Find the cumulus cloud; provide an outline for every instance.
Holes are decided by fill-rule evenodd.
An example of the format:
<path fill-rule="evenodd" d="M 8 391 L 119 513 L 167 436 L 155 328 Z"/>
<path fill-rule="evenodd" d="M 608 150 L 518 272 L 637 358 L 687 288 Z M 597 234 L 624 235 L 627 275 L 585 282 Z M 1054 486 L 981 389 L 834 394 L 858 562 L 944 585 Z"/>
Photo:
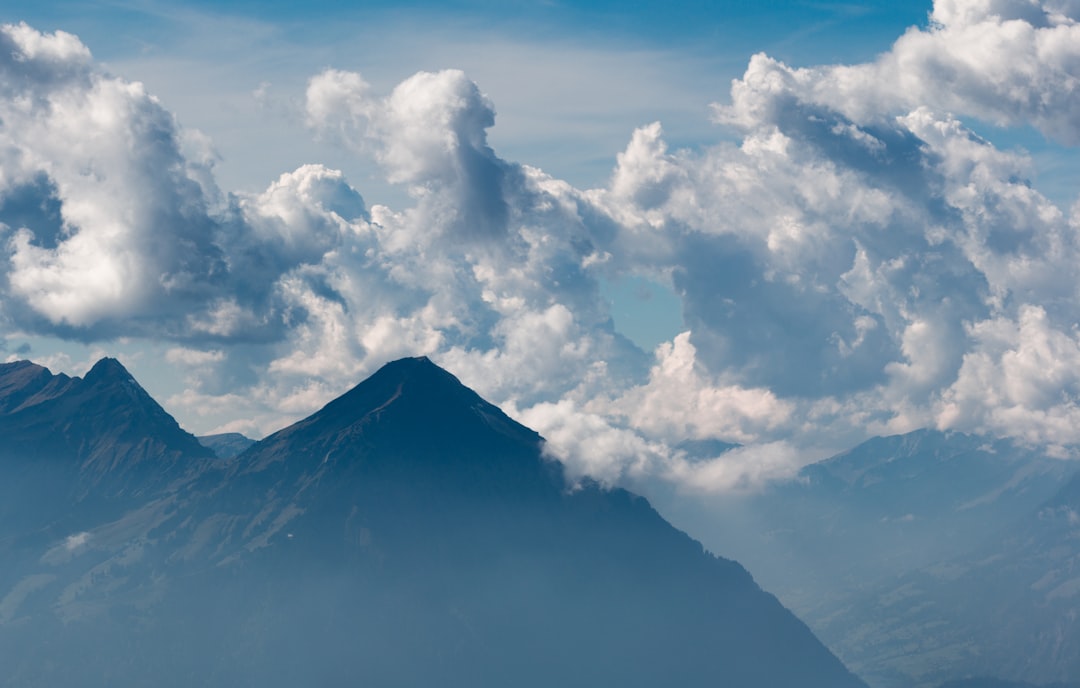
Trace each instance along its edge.
<path fill-rule="evenodd" d="M 1080 108 L 1080 12 L 1073 3 L 1020 0 L 945 0 L 935 3 L 927 29 L 911 28 L 872 64 L 792 68 L 761 53 L 753 57 L 744 77 L 733 85 L 731 106 L 717 106 L 717 119 L 751 129 L 771 120 L 776 110 L 792 99 L 830 108 L 863 125 L 921 107 L 973 117 L 1003 125 L 1036 127 L 1047 134 L 1071 144 L 1080 143 L 1080 127 L 1074 113 Z"/>
<path fill-rule="evenodd" d="M 974 345 L 964 356 L 963 363 L 955 381 L 945 390 L 940 401 L 939 422 L 944 426 L 988 428 L 1032 442 L 1064 445 L 1077 443 L 1076 424 L 1080 419 L 1080 338 L 1075 325 L 1067 331 L 1055 326 L 1042 306 L 1024 305 L 1014 318 L 1002 316 L 969 325 Z"/>
<path fill-rule="evenodd" d="M 1064 0 L 940 0 L 924 28 L 912 28 L 870 64 L 790 67 L 764 55 L 754 56 L 714 115 L 739 140 L 682 151 L 667 145 L 661 123 L 646 123 L 631 135 L 604 188 L 578 189 L 534 167 L 501 159 L 488 142 L 496 108 L 476 83 L 457 70 L 419 73 L 380 94 L 356 72 L 327 70 L 310 78 L 305 96 L 307 124 L 315 134 L 375 160 L 413 199 L 408 208 L 369 205 L 339 172 L 314 163 L 281 175 L 261 194 L 228 194 L 216 188 L 208 146 L 181 128 L 144 88 L 102 72 L 75 37 L 8 25 L 0 65 L 0 219 L 8 259 L 1 270 L 5 319 L 26 330 L 91 340 L 121 334 L 171 340 L 164 359 L 186 371 L 189 389 L 167 400 L 171 408 L 217 427 L 262 435 L 324 403 L 392 357 L 427 354 L 548 439 L 548 451 L 572 470 L 611 483 L 660 479 L 697 491 L 745 489 L 792 474 L 822 447 L 841 448 L 872 434 L 932 426 L 1014 436 L 1064 452 L 1076 444 L 1080 310 L 1076 284 L 1063 278 L 1078 261 L 1079 207 L 1060 209 L 1032 185 L 1032 161 L 1021 151 L 1003 150 L 973 132 L 979 121 L 1036 128 L 1062 142 L 1080 142 L 1078 5 Z M 600 285 L 629 276 L 667 285 L 681 300 L 686 331 L 647 353 L 618 333 Z"/>
<path fill-rule="evenodd" d="M 45 216 L 32 226 L 8 227 L 9 267 L 6 275 L 9 291 L 34 315 L 55 326 L 81 330 L 122 317 L 139 319 L 156 313 L 165 304 L 200 298 L 224 267 L 220 250 L 213 244 L 200 187 L 187 175 L 171 116 L 137 84 L 99 77 L 86 64 L 88 53 L 70 48 L 71 36 L 36 34 L 24 26 L 7 29 L 13 58 L 5 67 L 5 97 L 1 103 L 5 193 L 37 187 L 59 207 L 59 218 Z M 39 82 L 24 78 L 44 74 Z"/>
<path fill-rule="evenodd" d="M 311 78 L 306 94 L 308 124 L 323 135 L 335 136 L 360 151 L 371 149 L 393 183 L 408 184 L 412 193 L 423 201 L 417 211 L 432 232 L 449 231 L 460 237 L 484 238 L 504 234 L 510 213 L 506 197 L 520 177 L 517 169 L 498 158 L 488 144 L 486 130 L 494 124 L 494 107 L 474 83 L 458 70 L 447 70 L 435 73 L 421 72 L 400 83 L 388 97 L 374 97 L 360 74 L 330 70 Z"/>
<path fill-rule="evenodd" d="M 611 405 L 611 410 L 627 418 L 632 426 L 675 445 L 686 440 L 722 438 L 739 443 L 754 442 L 771 430 L 787 425 L 793 411 L 792 405 L 778 398 L 769 389 L 749 389 L 712 380 L 697 362 L 695 348 L 690 342 L 690 332 L 684 332 L 674 338 L 673 342 L 662 344 L 656 352 L 657 363 L 651 370 L 648 382 L 625 392 Z"/>
<path fill-rule="evenodd" d="M 169 112 L 140 84 L 109 75 L 94 63 L 88 49 L 69 33 L 42 33 L 22 24 L 0 27 L 0 238 L 7 250 L 0 274 L 5 293 L 4 316 L 27 330 L 87 340 L 132 335 L 178 339 L 278 339 L 284 331 L 283 309 L 274 287 L 278 279 L 299 265 L 317 263 L 347 235 L 366 226 L 367 214 L 362 198 L 343 181 L 341 173 L 310 165 L 285 175 L 259 197 L 244 199 L 222 193 L 212 179 L 213 154 L 203 136 L 182 130 Z"/>

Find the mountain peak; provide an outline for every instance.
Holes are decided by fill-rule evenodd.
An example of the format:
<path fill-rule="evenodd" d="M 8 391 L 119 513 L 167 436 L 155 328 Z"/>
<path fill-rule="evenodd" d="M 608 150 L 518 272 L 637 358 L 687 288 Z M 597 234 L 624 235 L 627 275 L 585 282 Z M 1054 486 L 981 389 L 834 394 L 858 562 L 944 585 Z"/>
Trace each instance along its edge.
<path fill-rule="evenodd" d="M 93 384 L 112 381 L 126 381 L 134 379 L 124 366 L 115 358 L 107 357 L 103 357 L 90 369 L 84 377 L 84 381 L 89 384 Z"/>
<path fill-rule="evenodd" d="M 447 382 L 451 381 L 459 385 L 461 384 L 456 377 L 430 360 L 427 356 L 400 358 L 385 364 L 371 377 L 381 376 L 417 379 L 421 376 L 434 380 L 440 379 Z"/>
<path fill-rule="evenodd" d="M 414 402 L 421 402 L 432 411 L 441 407 L 443 411 L 450 407 L 475 407 L 487 404 L 474 392 L 463 384 L 452 374 L 437 365 L 425 356 L 394 360 L 385 364 L 369 377 L 326 406 L 320 413 L 345 414 L 379 412 L 404 399 Z"/>
<path fill-rule="evenodd" d="M 500 473 L 509 457 L 532 457 L 541 440 L 538 434 L 516 422 L 425 356 L 395 360 L 386 364 L 369 377 L 307 418 L 264 439 L 260 444 L 267 448 L 298 444 L 307 448 L 305 453 L 322 464 L 327 456 L 373 456 L 377 463 L 402 467 L 412 464 L 410 469 L 429 476 L 456 471 L 458 479 L 481 472 L 481 465 L 497 466 L 492 474 Z M 277 461 L 285 453 L 269 451 L 252 458 L 256 461 Z M 380 453 L 372 447 L 393 446 L 395 450 Z"/>
<path fill-rule="evenodd" d="M 52 382 L 61 387 L 69 379 L 65 376 L 53 376 L 48 369 L 27 360 L 21 360 L 9 363 L 0 364 L 0 413 L 8 413 L 18 408 L 25 402 L 41 392 Z"/>
<path fill-rule="evenodd" d="M 22 465 L 39 464 L 51 466 L 59 477 L 54 481 L 57 494 L 68 501 L 103 504 L 150 484 L 164 484 L 187 471 L 190 459 L 210 459 L 214 455 L 187 432 L 144 390 L 117 359 L 103 357 L 82 378 L 51 374 L 46 368 L 27 363 L 0 367 L 0 435 L 6 439 L 0 451 L 0 459 Z"/>
<path fill-rule="evenodd" d="M 473 390 L 465 385 L 454 375 L 436 364 L 425 356 L 395 360 L 386 364 L 365 380 L 331 404 L 340 403 L 353 411 L 381 414 L 395 407 L 407 406 L 413 420 L 422 419 L 433 426 L 447 420 L 452 425 L 463 420 L 459 413 L 474 417 L 478 414 L 489 418 L 485 423 L 489 425 L 495 416 L 515 426 L 498 408 L 482 398 Z"/>

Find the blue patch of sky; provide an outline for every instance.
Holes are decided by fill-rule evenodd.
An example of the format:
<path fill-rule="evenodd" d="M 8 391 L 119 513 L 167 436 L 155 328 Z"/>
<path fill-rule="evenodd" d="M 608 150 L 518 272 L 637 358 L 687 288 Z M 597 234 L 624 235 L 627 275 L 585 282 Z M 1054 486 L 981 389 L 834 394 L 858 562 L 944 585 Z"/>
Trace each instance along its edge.
<path fill-rule="evenodd" d="M 608 43 L 633 43 L 702 54 L 725 54 L 743 63 L 750 55 L 760 50 L 798 65 L 867 59 L 884 50 L 910 25 L 926 25 L 930 2 L 899 3 L 871 0 L 860 2 L 812 2 L 804 0 L 728 1 L 685 0 L 680 2 L 604 0 L 585 2 L 560 2 L 556 0 L 502 1 L 487 0 L 338 2 L 332 1 L 297 3 L 292 0 L 190 0 L 174 3 L 146 1 L 118 2 L 75 1 L 46 3 L 12 0 L 0 8 L 0 19 L 11 21 L 25 20 L 41 29 L 65 28 L 108 39 L 97 43 L 94 51 L 107 58 L 126 51 L 174 41 L 177 16 L 192 12 L 254 20 L 281 28 L 277 38 L 302 43 L 327 43 L 343 38 L 358 26 L 413 20 L 419 32 L 447 17 L 478 29 L 513 33 L 532 40 L 562 40 L 573 37 Z"/>
<path fill-rule="evenodd" d="M 614 280 L 602 280 L 601 285 L 601 294 L 609 302 L 615 329 L 644 351 L 651 352 L 662 342 L 669 341 L 684 329 L 681 300 L 670 288 L 643 277 L 627 276 Z"/>
<path fill-rule="evenodd" d="M 156 0 L 69 0 L 47 3 L 13 0 L 0 7 L 0 21 L 26 21 L 40 30 L 64 29 L 78 34 L 98 58 L 125 77 L 142 80 L 186 126 L 202 130 L 215 140 L 224 158 L 217 171 L 225 189 L 259 190 L 280 173 L 309 161 L 343 169 L 369 200 L 393 205 L 407 201 L 403 192 L 388 187 L 374 168 L 350 158 L 338 149 L 307 144 L 295 108 L 306 78 L 326 67 L 359 70 L 381 91 L 421 69 L 464 68 L 494 100 L 500 116 L 490 138 L 500 156 L 537 166 L 580 187 L 604 185 L 633 128 L 660 119 L 672 148 L 705 146 L 730 135 L 709 122 L 709 103 L 726 100 L 731 79 L 740 77 L 751 54 L 762 51 L 794 65 L 865 61 L 885 50 L 910 25 L 925 25 L 931 3 L 860 2 L 835 3 L 789 0 L 708 2 L 507 0 L 426 0 L 365 2 L 254 0 L 163 2 Z M 270 122 L 267 113 L 254 111 L 252 94 L 267 81 L 270 94 L 293 105 L 292 122 Z M 561 54 L 593 60 L 581 72 L 599 81 L 585 94 Z M 516 79 L 509 75 L 523 67 L 522 60 L 533 62 L 533 70 Z M 515 61 L 514 44 L 533 46 Z M 548 60 L 552 69 L 544 75 L 534 65 Z M 261 136 L 277 139 L 274 148 L 257 142 Z M 619 70 L 618 56 L 627 56 L 627 66 Z"/>

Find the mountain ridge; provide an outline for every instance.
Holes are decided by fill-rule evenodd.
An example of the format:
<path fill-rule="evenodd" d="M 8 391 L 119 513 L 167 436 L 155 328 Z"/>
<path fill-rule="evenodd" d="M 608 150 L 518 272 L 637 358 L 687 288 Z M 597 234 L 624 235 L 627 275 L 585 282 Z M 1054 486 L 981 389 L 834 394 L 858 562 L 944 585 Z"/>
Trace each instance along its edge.
<path fill-rule="evenodd" d="M 7 478 L 0 486 L 0 538 L 16 524 L 53 524 L 75 520 L 87 514 L 117 514 L 180 479 L 200 461 L 210 460 L 214 455 L 189 434 L 137 383 L 117 359 L 103 358 L 83 378 L 51 373 L 47 368 L 25 361 L 0 365 L 0 436 L 6 439 L 0 447 L 0 463 L 6 470 Z"/>
<path fill-rule="evenodd" d="M 277 686 L 352 683 L 411 685 L 525 686 L 618 684 L 644 687 L 664 684 L 839 688 L 866 688 L 775 597 L 761 590 L 741 564 L 707 554 L 700 543 L 668 524 L 643 497 L 587 483 L 568 485 L 560 464 L 543 456 L 540 436 L 511 419 L 425 358 L 393 362 L 317 412 L 249 447 L 231 460 L 197 462 L 195 471 L 117 517 L 71 524 L 42 549 L 27 548 L 16 577 L 0 586 L 0 655 L 16 658 L 7 675 L 51 685 L 115 686 L 118 668 L 127 683 Z M 40 646 L 79 660 L 43 670 Z M 112 648 L 128 648 L 119 664 Z"/>
<path fill-rule="evenodd" d="M 1069 584 L 1069 558 L 1053 557 L 1069 540 L 1054 528 L 1067 528 L 1070 510 L 1080 513 L 1080 478 L 1076 477 L 1077 463 L 1047 456 L 1016 441 L 924 429 L 901 435 L 872 438 L 847 451 L 803 468 L 796 480 L 773 485 L 732 505 L 716 519 L 719 532 L 705 541 L 714 549 L 725 551 L 747 564 L 762 583 L 793 608 L 855 671 L 879 688 L 928 688 L 947 679 L 989 672 L 1004 678 L 1043 681 L 1078 677 L 1060 659 L 1044 654 L 1040 667 L 1021 658 L 1036 651 L 1028 638 L 1047 622 L 1046 647 L 1067 648 L 1069 635 L 1063 622 L 1043 609 L 1068 604 L 1040 601 L 1028 589 L 1056 570 L 1059 584 Z M 1001 659 L 1013 655 L 1012 665 Z"/>

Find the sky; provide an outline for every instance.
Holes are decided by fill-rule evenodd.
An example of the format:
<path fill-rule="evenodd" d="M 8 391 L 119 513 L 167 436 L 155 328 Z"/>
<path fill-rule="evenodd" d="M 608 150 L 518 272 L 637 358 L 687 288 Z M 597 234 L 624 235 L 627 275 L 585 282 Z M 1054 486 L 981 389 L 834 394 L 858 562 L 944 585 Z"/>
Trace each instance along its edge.
<path fill-rule="evenodd" d="M 308 414 L 394 358 L 425 354 L 548 439 L 548 450 L 577 474 L 622 484 L 652 481 L 703 495 L 752 489 L 868 437 L 928 427 L 1015 438 L 1059 456 L 1075 456 L 1080 438 L 1080 302 L 1073 268 L 1080 256 L 1080 2 L 1069 0 L 940 0 L 935 3 L 703 2 L 315 3 L 135 2 L 4 3 L 0 17 L 0 355 L 80 375 L 101 355 L 116 355 L 182 425 L 197 434 L 236 431 L 258 438 Z"/>

